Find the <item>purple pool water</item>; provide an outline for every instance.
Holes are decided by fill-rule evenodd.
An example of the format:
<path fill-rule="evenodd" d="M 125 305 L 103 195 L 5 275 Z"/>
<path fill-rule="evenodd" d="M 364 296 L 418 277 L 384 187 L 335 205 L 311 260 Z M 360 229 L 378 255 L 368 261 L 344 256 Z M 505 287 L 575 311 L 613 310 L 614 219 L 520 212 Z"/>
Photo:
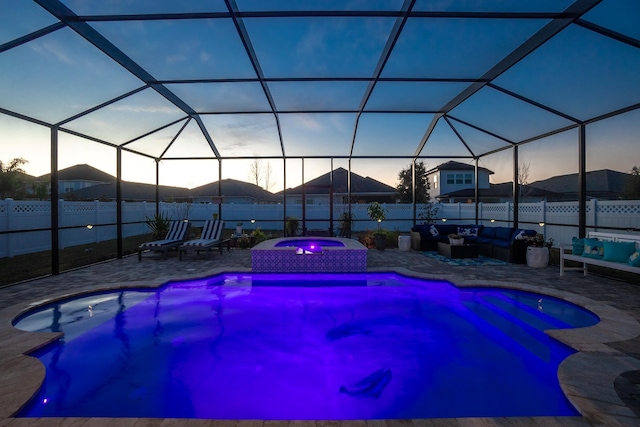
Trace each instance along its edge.
<path fill-rule="evenodd" d="M 171 284 L 154 291 L 134 290 L 92 295 L 44 307 L 15 321 L 17 329 L 66 332 L 64 339 L 33 354 L 46 366 L 47 374 L 42 390 L 18 416 L 27 417 L 168 417 L 234 419 L 368 419 L 391 418 L 542 416 L 578 415 L 559 388 L 556 372 L 559 363 L 574 351 L 545 336 L 544 329 L 588 326 L 599 321 L 594 315 L 569 303 L 539 295 L 501 289 L 459 289 L 447 282 L 425 281 L 388 274 L 231 274 Z"/>

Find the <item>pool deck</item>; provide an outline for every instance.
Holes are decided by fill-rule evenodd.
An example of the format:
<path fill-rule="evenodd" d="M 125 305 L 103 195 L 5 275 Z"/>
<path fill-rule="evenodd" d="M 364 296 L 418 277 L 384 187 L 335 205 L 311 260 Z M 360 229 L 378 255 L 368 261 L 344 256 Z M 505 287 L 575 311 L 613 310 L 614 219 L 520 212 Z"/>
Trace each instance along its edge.
<path fill-rule="evenodd" d="M 78 426 L 90 427 L 105 426 L 160 426 L 164 427 L 201 426 L 273 427 L 280 426 L 387 426 L 455 427 L 522 426 L 640 426 L 640 356 L 640 283 L 629 283 L 591 275 L 583 277 L 580 272 L 570 272 L 559 278 L 559 266 L 550 266 L 544 269 L 535 269 L 522 265 L 452 266 L 427 257 L 419 252 L 403 252 L 396 249 L 381 251 L 369 250 L 367 254 L 368 271 L 393 271 L 418 277 L 448 280 L 460 286 L 489 285 L 536 291 L 579 303 L 601 316 L 601 323 L 589 328 L 548 332 L 553 336 L 579 350 L 561 364 L 558 375 L 565 394 L 583 416 L 577 417 L 537 417 L 392 420 L 311 421 L 211 420 L 109 418 L 62 418 L 20 419 L 11 417 L 27 400 L 37 388 L 44 376 L 44 368 L 37 360 L 21 354 L 52 340 L 56 334 L 37 334 L 18 331 L 11 326 L 11 320 L 18 314 L 34 304 L 56 297 L 81 292 L 121 287 L 157 286 L 171 279 L 198 277 L 225 271 L 251 271 L 251 251 L 238 249 L 214 255 L 209 259 L 189 257 L 180 262 L 175 252 L 165 259 L 146 253 L 141 262 L 132 256 L 0 289 L 0 426 Z M 614 386 L 615 382 L 625 399 L 621 399 Z"/>

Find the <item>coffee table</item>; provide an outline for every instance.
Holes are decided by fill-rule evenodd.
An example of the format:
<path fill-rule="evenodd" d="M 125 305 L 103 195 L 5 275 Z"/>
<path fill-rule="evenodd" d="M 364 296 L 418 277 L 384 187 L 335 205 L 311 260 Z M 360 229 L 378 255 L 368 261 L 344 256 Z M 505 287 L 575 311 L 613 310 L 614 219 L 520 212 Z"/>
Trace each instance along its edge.
<path fill-rule="evenodd" d="M 448 243 L 438 242 L 438 253 L 443 256 L 450 258 L 477 258 L 479 249 L 478 245 L 472 244 L 466 244 L 457 246 L 453 246 Z"/>

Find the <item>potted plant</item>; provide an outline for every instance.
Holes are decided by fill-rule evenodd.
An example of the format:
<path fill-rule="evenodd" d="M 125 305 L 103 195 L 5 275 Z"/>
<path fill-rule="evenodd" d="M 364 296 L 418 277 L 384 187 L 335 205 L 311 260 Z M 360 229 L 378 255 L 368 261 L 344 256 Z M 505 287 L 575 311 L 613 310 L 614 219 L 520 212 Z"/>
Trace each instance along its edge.
<path fill-rule="evenodd" d="M 165 238 L 168 232 L 170 227 L 171 221 L 169 216 L 162 213 L 158 213 L 160 214 L 155 214 L 153 218 L 147 217 L 145 221 L 149 228 L 152 234 L 153 240 L 161 240 Z"/>
<path fill-rule="evenodd" d="M 386 214 L 385 210 L 382 205 L 377 202 L 373 202 L 368 206 L 367 213 L 370 218 L 378 223 L 378 228 L 376 233 L 374 233 L 374 240 L 376 249 L 381 250 L 385 250 L 386 239 L 386 235 L 381 229 L 381 222 L 386 219 Z"/>
<path fill-rule="evenodd" d="M 464 237 L 455 233 L 452 233 L 448 235 L 449 242 L 451 246 L 460 246 L 464 245 Z"/>
<path fill-rule="evenodd" d="M 527 246 L 526 259 L 528 267 L 539 268 L 546 268 L 549 262 L 549 249 L 553 244 L 553 239 L 545 240 L 543 234 L 537 234 L 534 236 L 527 236 L 525 239 Z"/>
<path fill-rule="evenodd" d="M 236 235 L 241 235 L 243 234 L 242 230 L 243 222 L 238 222 L 236 228 Z"/>

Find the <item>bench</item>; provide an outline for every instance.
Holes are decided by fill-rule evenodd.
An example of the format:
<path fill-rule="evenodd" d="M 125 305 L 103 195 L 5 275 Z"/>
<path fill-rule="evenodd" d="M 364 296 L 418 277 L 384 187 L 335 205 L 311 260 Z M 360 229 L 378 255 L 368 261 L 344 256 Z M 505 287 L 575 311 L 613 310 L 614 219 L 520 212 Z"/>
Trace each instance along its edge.
<path fill-rule="evenodd" d="M 633 266 L 627 263 L 610 261 L 606 261 L 602 259 L 585 257 L 581 255 L 575 255 L 572 253 L 565 253 L 566 249 L 573 250 L 572 244 L 560 244 L 560 276 L 563 276 L 565 271 L 572 270 L 582 270 L 587 277 L 589 264 L 618 270 L 628 272 L 640 274 L 640 267 Z M 640 246 L 640 235 L 607 233 L 603 232 L 588 232 L 587 238 L 596 238 L 601 241 L 620 242 L 635 242 L 637 251 Z M 582 267 L 565 267 L 565 260 L 576 261 L 582 263 Z"/>

